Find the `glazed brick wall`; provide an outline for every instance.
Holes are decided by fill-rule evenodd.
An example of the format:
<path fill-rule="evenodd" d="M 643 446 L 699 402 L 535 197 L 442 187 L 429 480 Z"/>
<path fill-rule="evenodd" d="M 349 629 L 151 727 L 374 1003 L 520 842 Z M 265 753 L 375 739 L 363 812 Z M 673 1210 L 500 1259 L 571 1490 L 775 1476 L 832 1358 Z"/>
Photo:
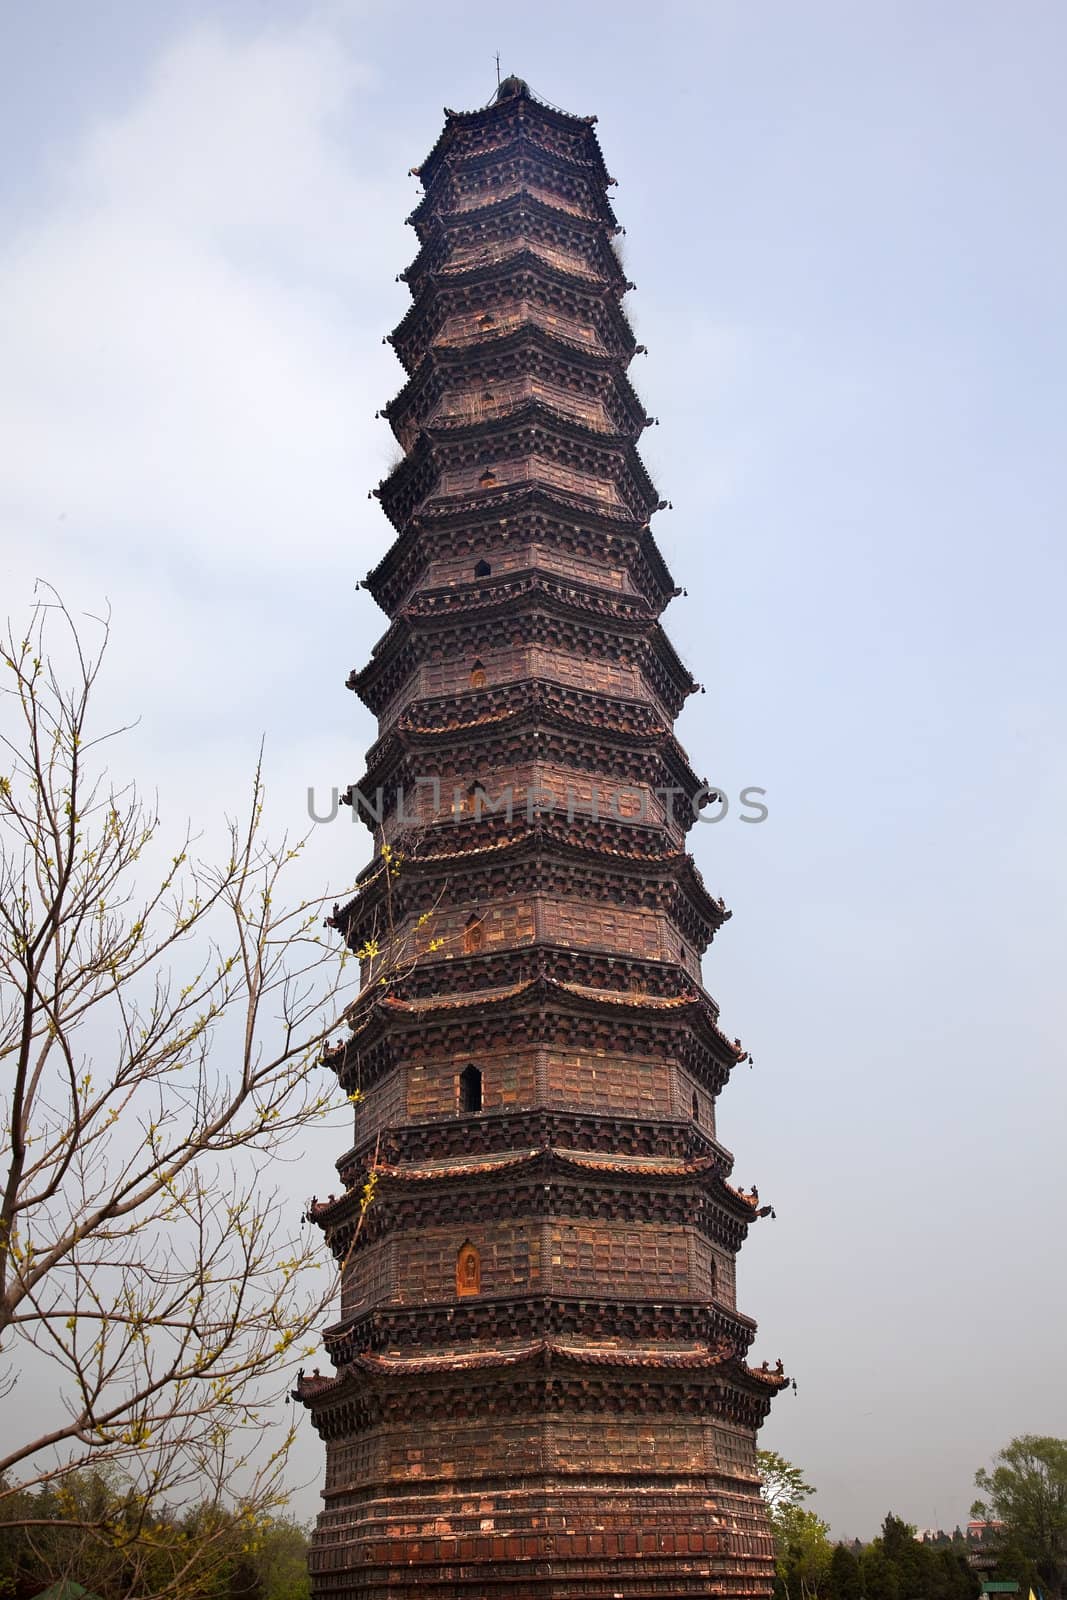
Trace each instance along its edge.
<path fill-rule="evenodd" d="M 524 679 L 528 676 L 524 650 L 495 650 L 487 648 L 445 662 L 427 663 L 417 668 L 383 706 L 379 724 L 384 727 L 410 700 L 466 692 L 470 689 L 470 678 L 475 659 L 482 660 L 488 685 L 501 684 Z"/>
<path fill-rule="evenodd" d="M 507 486 L 534 482 L 552 485 L 567 492 L 575 492 L 611 507 L 621 507 L 624 503 L 616 482 L 610 478 L 595 477 L 545 456 L 531 453 L 522 456 L 499 459 L 487 459 L 444 472 L 427 497 L 428 502 L 455 495 L 470 496 Z M 491 469 L 493 477 L 489 482 L 483 481 L 487 469 Z"/>
<path fill-rule="evenodd" d="M 524 303 L 524 309 L 528 318 L 547 332 L 560 335 L 565 338 L 577 341 L 594 349 L 604 349 L 603 341 L 596 326 L 571 313 L 553 310 L 546 305 L 530 299 Z"/>
<path fill-rule="evenodd" d="M 730 1307 L 736 1307 L 735 1284 L 735 1262 L 731 1255 L 715 1246 L 699 1235 L 694 1235 L 691 1242 L 692 1258 L 692 1275 L 695 1292 L 714 1298 L 721 1303 Z"/>
<path fill-rule="evenodd" d="M 595 814 L 609 820 L 634 819 L 653 825 L 665 822 L 663 801 L 648 784 L 599 779 L 584 771 L 536 762 L 527 762 L 501 767 L 488 763 L 475 746 L 468 760 L 440 771 L 438 788 L 429 783 L 408 783 L 403 792 L 403 819 L 394 811 L 389 819 L 395 826 L 421 824 L 473 815 L 510 817 L 520 820 L 555 807 L 581 816 L 593 814 L 595 797 Z M 486 795 L 477 803 L 468 793 L 472 783 L 482 784 Z M 393 794 L 382 795 L 386 805 L 392 805 Z"/>
<path fill-rule="evenodd" d="M 648 1224 L 615 1224 L 589 1220 L 551 1223 L 550 1231 L 552 1276 L 554 1287 L 572 1292 L 602 1293 L 650 1298 L 658 1292 L 684 1294 L 690 1291 L 689 1240 L 685 1228 Z"/>
<path fill-rule="evenodd" d="M 341 1309 L 343 1318 L 354 1314 L 368 1305 L 392 1298 L 396 1278 L 396 1242 L 390 1238 L 355 1251 L 345 1269 L 342 1280 Z"/>
<path fill-rule="evenodd" d="M 531 677 L 553 681 L 576 688 L 617 697 L 634 698 L 641 694 L 641 675 L 636 668 L 600 659 L 585 659 L 571 653 L 546 646 L 535 645 L 530 647 L 527 653 L 529 657 L 528 670 Z"/>
<path fill-rule="evenodd" d="M 432 416 L 471 423 L 494 418 L 517 408 L 527 399 L 542 399 L 548 401 L 558 413 L 577 419 L 590 428 L 605 432 L 611 431 L 611 422 L 602 396 L 552 385 L 534 374 L 509 380 L 478 379 L 464 386 L 445 391 Z"/>
<path fill-rule="evenodd" d="M 361 1483 L 372 1483 L 381 1476 L 381 1466 L 387 1433 L 384 1429 L 378 1428 L 348 1439 L 343 1443 L 332 1441 L 327 1451 L 326 1493 L 336 1492 Z"/>
<path fill-rule="evenodd" d="M 631 907 L 622 907 L 556 900 L 543 902 L 541 933 L 543 938 L 566 947 L 604 949 L 652 960 L 669 956 L 668 922 L 664 914 Z"/>
<path fill-rule="evenodd" d="M 568 212 L 576 216 L 590 216 L 591 210 L 588 204 L 580 204 L 577 200 L 546 185 L 527 179 L 520 184 L 516 183 L 514 192 L 526 192 L 548 205 Z"/>
<path fill-rule="evenodd" d="M 666 1117 L 671 1115 L 671 1066 L 664 1061 L 635 1057 L 618 1058 L 598 1053 L 548 1050 L 547 1055 L 547 1076 L 550 1102 L 582 1109 L 635 1116 Z"/>
<path fill-rule="evenodd" d="M 514 194 L 534 195 L 555 209 L 583 216 L 594 216 L 594 190 L 584 176 L 576 175 L 573 171 L 564 173 L 545 165 L 534 176 L 530 168 L 501 151 L 498 158 L 476 165 L 465 159 L 455 162 L 450 173 L 450 187 L 447 205 L 449 212 L 462 212 L 483 207 L 490 201 Z M 512 274 L 503 274 L 504 282 L 512 281 Z M 496 150 L 486 147 L 486 154 L 497 155 Z"/>
<path fill-rule="evenodd" d="M 479 122 L 454 126 L 455 150 L 458 165 L 468 163 L 472 156 L 496 151 L 505 147 L 511 140 L 510 130 Z M 567 129 L 556 136 L 556 147 L 568 156 L 581 158 L 585 153 L 586 141 L 583 132 Z"/>
<path fill-rule="evenodd" d="M 535 913 L 532 899 L 493 901 L 483 907 L 471 905 L 448 911 L 439 908 L 422 928 L 414 927 L 414 919 L 406 925 L 411 931 L 411 946 L 419 957 L 428 953 L 431 942 L 439 939 L 445 942 L 438 953 L 443 957 L 463 955 L 466 924 L 474 913 L 481 918 L 481 950 L 532 943 L 535 936 Z"/>
<path fill-rule="evenodd" d="M 698 1106 L 697 1123 L 710 1137 L 714 1138 L 716 1125 L 714 1098 L 681 1068 L 677 1068 L 675 1078 L 677 1084 L 674 1106 L 675 1114 L 680 1117 L 691 1117 L 694 1093 L 696 1095 Z"/>
<path fill-rule="evenodd" d="M 450 1227 L 403 1232 L 396 1235 L 397 1302 L 407 1304 L 455 1299 L 456 1260 L 460 1246 L 469 1236 L 479 1251 L 481 1266 L 481 1294 L 497 1294 L 534 1285 L 541 1280 L 541 1230 L 529 1221 L 502 1219 L 492 1224 L 480 1223 L 468 1230 L 458 1221 Z"/>
<path fill-rule="evenodd" d="M 487 646 L 462 657 L 424 664 L 419 671 L 417 685 L 413 685 L 412 694 L 429 697 L 466 692 L 470 687 L 470 676 L 476 660 L 480 660 L 485 671 L 487 685 L 496 685 L 524 679 L 527 675 L 524 650 L 491 648 Z"/>
<path fill-rule="evenodd" d="M 494 378 L 479 378 L 476 373 L 472 380 L 462 385 L 450 387 L 444 391 L 432 413 L 432 421 L 440 418 L 470 423 L 494 418 L 511 411 L 532 393 L 530 376 L 524 376 L 506 379 Z"/>
<path fill-rule="evenodd" d="M 506 309 L 496 305 L 454 313 L 445 319 L 432 340 L 434 346 L 450 346 L 485 340 L 498 333 L 503 334 L 520 325 L 525 319 L 525 309 L 522 300 L 512 300 Z M 483 325 L 483 317 L 491 315 L 494 320 L 490 326 Z"/>
<path fill-rule="evenodd" d="M 567 493 L 577 493 L 611 507 L 623 507 L 625 503 L 615 479 L 596 477 L 589 471 L 577 469 L 550 458 L 533 455 L 528 458 L 530 463 L 529 477 L 536 481 L 549 484 Z"/>
<path fill-rule="evenodd" d="M 699 1473 L 706 1471 L 704 1424 L 698 1420 L 658 1418 L 654 1420 L 626 1420 L 613 1415 L 606 1426 L 606 1419 L 562 1416 L 554 1420 L 551 1435 L 552 1446 L 550 1464 L 570 1472 L 586 1470 L 596 1475 L 606 1470 L 644 1472 L 654 1468 Z"/>
<path fill-rule="evenodd" d="M 699 951 L 688 947 L 684 941 L 680 941 L 680 959 L 691 975 L 699 985 L 703 986 L 703 975 L 701 955 Z"/>
<path fill-rule="evenodd" d="M 378 721 L 381 732 L 411 699 L 438 697 L 468 692 L 475 658 L 482 661 L 488 687 L 532 679 L 551 681 L 592 693 L 627 699 L 641 698 L 654 707 L 666 725 L 673 720 L 638 668 L 593 657 L 585 658 L 564 650 L 532 644 L 507 650 L 485 648 L 446 662 L 425 663 L 414 671 L 384 704 Z"/>
<path fill-rule="evenodd" d="M 670 931 L 666 914 L 638 908 L 531 896 L 514 900 L 493 900 L 435 912 L 420 929 L 415 913 L 402 923 L 398 933 L 404 948 L 420 958 L 428 954 L 443 959 L 464 955 L 467 923 L 473 915 L 481 919 L 481 951 L 528 944 L 537 938 L 569 948 L 601 950 L 648 960 L 664 959 L 670 956 Z M 437 951 L 429 952 L 429 945 L 436 940 L 444 941 Z"/>
<path fill-rule="evenodd" d="M 610 589 L 619 594 L 634 594 L 633 581 L 622 566 L 608 566 L 545 544 L 517 544 L 509 549 L 500 547 L 496 539 L 486 539 L 485 549 L 464 550 L 463 555 L 453 555 L 438 562 L 430 562 L 418 585 L 418 589 L 442 589 L 472 582 L 489 582 L 508 573 L 525 573 L 533 568 L 597 589 Z M 475 579 L 475 568 L 484 559 L 493 569 L 489 578 Z"/>
<path fill-rule="evenodd" d="M 381 735 L 391 723 L 400 710 L 404 708 L 410 699 L 418 694 L 421 673 L 417 667 L 382 704 L 378 716 L 378 731 Z"/>
<path fill-rule="evenodd" d="M 398 1068 L 381 1079 L 366 1091 L 365 1098 L 355 1107 L 354 1128 L 354 1143 L 360 1143 L 374 1137 L 381 1129 L 403 1120 L 405 1112 L 404 1073 Z"/>
<path fill-rule="evenodd" d="M 529 676 L 545 679 L 594 693 L 623 698 L 642 699 L 654 707 L 665 725 L 673 725 L 673 718 L 637 667 L 609 661 L 602 658 L 584 658 L 573 653 L 548 646 L 535 645 L 529 648 Z"/>
<path fill-rule="evenodd" d="M 474 781 L 483 785 L 486 794 L 480 803 L 480 815 L 507 817 L 509 805 L 507 790 L 511 789 L 510 816 L 522 819 L 525 815 L 527 789 L 537 790 L 537 764 L 530 762 L 498 768 L 487 763 L 475 748 L 466 764 L 446 768 L 439 774 L 439 788 L 430 783 L 410 784 L 404 789 L 403 804 L 405 826 L 414 821 L 423 824 L 475 815 L 475 806 L 467 792 Z"/>
<path fill-rule="evenodd" d="M 711 1460 L 717 1470 L 753 1477 L 757 1476 L 756 1459 L 756 1442 L 751 1434 L 724 1421 L 717 1421 L 709 1425 Z"/>
<path fill-rule="evenodd" d="M 503 548 L 489 540 L 484 551 L 475 550 L 429 563 L 424 577 L 418 587 L 426 589 L 465 584 L 475 581 L 474 568 L 481 559 L 488 560 L 492 569 L 492 577 L 528 570 L 532 563 L 533 553 L 530 547 L 521 545 Z"/>
<path fill-rule="evenodd" d="M 612 420 L 601 396 L 551 383 L 537 376 L 530 378 L 531 390 L 534 396 L 548 403 L 555 411 L 578 420 L 591 429 L 608 432 L 612 430 Z"/>
<path fill-rule="evenodd" d="M 728 1252 L 719 1249 L 717 1253 L 717 1268 L 718 1276 L 717 1280 L 720 1286 L 719 1298 L 730 1307 L 736 1307 L 736 1258 Z"/>
<path fill-rule="evenodd" d="M 401 1305 L 454 1300 L 456 1263 L 460 1246 L 469 1238 L 480 1254 L 482 1295 L 504 1294 L 514 1290 L 596 1294 L 641 1298 L 686 1294 L 712 1295 L 712 1262 L 723 1280 L 716 1298 L 728 1305 L 733 1305 L 732 1261 L 687 1228 L 647 1223 L 619 1223 L 596 1219 L 552 1219 L 546 1224 L 549 1256 L 542 1271 L 542 1225 L 532 1218 L 464 1221 L 462 1198 L 451 1200 L 456 1214 L 448 1226 L 400 1230 L 390 1238 L 356 1250 L 344 1273 L 341 1315 L 348 1316 L 384 1299 Z"/>
<path fill-rule="evenodd" d="M 533 786 L 551 797 L 562 810 L 571 805 L 578 814 L 591 813 L 595 793 L 598 816 L 606 818 L 634 818 L 654 824 L 664 821 L 664 804 L 649 785 L 595 779 L 589 774 L 562 767 L 539 764 L 533 774 Z M 521 801 L 525 805 L 525 793 Z"/>
<path fill-rule="evenodd" d="M 488 539 L 484 551 L 475 550 L 437 560 L 429 564 L 417 588 L 425 589 L 488 581 L 475 579 L 474 568 L 482 558 L 490 563 L 492 579 L 508 573 L 526 572 L 536 568 L 570 581 L 623 593 L 636 592 L 628 572 L 558 549 L 551 545 L 517 544 L 503 547 L 493 539 Z"/>
<path fill-rule="evenodd" d="M 432 341 L 435 346 L 454 346 L 483 341 L 506 334 L 523 323 L 530 323 L 579 342 L 593 350 L 603 348 L 596 327 L 571 316 L 550 312 L 547 308 L 534 302 L 510 297 L 505 305 L 487 305 L 486 310 L 478 309 L 453 313 L 445 320 Z M 492 324 L 483 326 L 483 318 L 488 314 L 494 318 Z"/>
<path fill-rule="evenodd" d="M 536 561 L 537 565 L 570 580 L 585 584 L 609 588 L 621 592 L 635 593 L 635 587 L 627 571 L 616 568 L 608 568 L 579 556 L 548 546 L 536 547 Z"/>
<path fill-rule="evenodd" d="M 541 1423 L 500 1420 L 495 1422 L 447 1423 L 422 1423 L 416 1428 L 376 1428 L 354 1443 L 331 1448 L 326 1492 L 340 1494 L 347 1488 L 398 1480 L 408 1486 L 421 1480 L 450 1480 L 480 1476 L 499 1477 L 503 1460 L 509 1472 L 537 1473 L 544 1467 Z"/>
<path fill-rule="evenodd" d="M 447 1060 L 411 1062 L 407 1075 L 407 1112 L 412 1119 L 457 1114 L 460 1108 L 459 1075 L 469 1063 L 476 1066 L 482 1071 L 482 1110 L 487 1111 L 508 1107 L 528 1107 L 537 1103 L 536 1054 L 531 1050 L 494 1053 L 490 1056 L 457 1055 Z"/>
<path fill-rule="evenodd" d="M 569 248 L 537 238 L 510 241 L 497 239 L 489 242 L 482 236 L 467 240 L 455 239 L 449 253 L 449 265 L 451 269 L 479 266 L 490 262 L 499 263 L 506 261 L 524 248 L 530 248 L 541 258 L 570 272 L 593 276 L 587 255 L 582 253 L 577 246 Z"/>

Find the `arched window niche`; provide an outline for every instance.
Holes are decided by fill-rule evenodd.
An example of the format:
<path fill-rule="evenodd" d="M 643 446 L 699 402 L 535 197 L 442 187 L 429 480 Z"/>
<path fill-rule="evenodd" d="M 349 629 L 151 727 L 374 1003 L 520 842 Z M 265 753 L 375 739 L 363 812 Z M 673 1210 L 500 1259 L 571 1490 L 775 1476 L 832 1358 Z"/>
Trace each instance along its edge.
<path fill-rule="evenodd" d="M 484 931 L 482 919 L 473 914 L 468 920 L 464 929 L 463 943 L 464 953 L 469 954 L 476 953 L 482 949 L 484 940 Z"/>
<path fill-rule="evenodd" d="M 467 1113 L 476 1113 L 482 1111 L 482 1073 L 475 1065 L 469 1064 L 459 1075 L 459 1098 L 460 1110 Z"/>
<path fill-rule="evenodd" d="M 491 564 L 487 561 L 481 558 L 476 564 L 474 568 L 474 575 L 478 578 L 484 578 L 491 575 Z"/>
<path fill-rule="evenodd" d="M 481 1273 L 479 1252 L 472 1242 L 467 1240 L 460 1247 L 457 1258 L 456 1271 L 456 1288 L 457 1296 L 461 1297 L 479 1294 L 481 1290 Z"/>
<path fill-rule="evenodd" d="M 480 659 L 476 659 L 472 666 L 470 673 L 470 687 L 473 689 L 480 689 L 485 687 L 486 683 L 486 674 L 484 665 Z"/>
<path fill-rule="evenodd" d="M 692 1097 L 692 1118 L 695 1123 L 699 1125 L 700 1121 L 700 1104 L 697 1092 L 694 1090 Z"/>

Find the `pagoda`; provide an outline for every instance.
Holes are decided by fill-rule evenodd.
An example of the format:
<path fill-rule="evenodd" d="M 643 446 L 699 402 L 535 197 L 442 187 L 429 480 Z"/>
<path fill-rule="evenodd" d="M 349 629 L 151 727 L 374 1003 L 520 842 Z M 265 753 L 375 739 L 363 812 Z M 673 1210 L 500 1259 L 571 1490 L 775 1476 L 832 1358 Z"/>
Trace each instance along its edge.
<path fill-rule="evenodd" d="M 408 379 L 385 412 L 403 456 L 376 492 L 397 538 L 364 583 L 391 621 L 368 663 L 348 683 L 380 723 L 364 776 L 347 796 L 375 832 L 374 859 L 332 921 L 362 962 L 362 989 L 328 1063 L 355 1104 L 354 1144 L 338 1163 L 343 1192 L 309 1209 L 341 1266 L 341 1314 L 324 1336 L 333 1374 L 302 1376 L 297 1390 L 327 1448 L 327 1482 L 310 1558 L 316 1599 L 613 1600 L 770 1594 L 774 1560 L 756 1467 L 756 1433 L 785 1374 L 745 1361 L 756 1326 L 735 1307 L 735 1257 L 753 1220 L 770 1209 L 729 1182 L 733 1158 L 716 1138 L 716 1099 L 743 1053 L 702 984 L 700 958 L 730 913 L 708 893 L 684 843 L 707 792 L 672 731 L 693 683 L 659 622 L 676 589 L 649 529 L 661 501 L 636 449 L 648 417 L 626 375 L 636 344 L 621 302 L 628 291 L 594 118 L 563 114 L 508 77 L 484 110 L 454 113 L 418 174 L 425 194 L 410 218 L 420 250 L 404 275 L 413 303 L 390 338 Z"/>

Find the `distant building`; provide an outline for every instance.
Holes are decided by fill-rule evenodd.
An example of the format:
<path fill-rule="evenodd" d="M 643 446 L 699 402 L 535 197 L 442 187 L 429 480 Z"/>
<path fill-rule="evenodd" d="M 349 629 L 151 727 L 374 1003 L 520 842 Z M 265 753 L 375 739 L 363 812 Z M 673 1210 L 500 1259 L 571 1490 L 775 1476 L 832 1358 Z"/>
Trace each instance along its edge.
<path fill-rule="evenodd" d="M 1004 1526 L 1003 1522 L 992 1520 L 972 1520 L 967 1524 L 966 1537 L 968 1548 L 968 1563 L 976 1573 L 991 1572 L 995 1569 L 999 1555 Z M 983 1592 L 1017 1592 L 1018 1584 L 1008 1586 L 993 1584 L 989 1585 L 983 1580 Z"/>

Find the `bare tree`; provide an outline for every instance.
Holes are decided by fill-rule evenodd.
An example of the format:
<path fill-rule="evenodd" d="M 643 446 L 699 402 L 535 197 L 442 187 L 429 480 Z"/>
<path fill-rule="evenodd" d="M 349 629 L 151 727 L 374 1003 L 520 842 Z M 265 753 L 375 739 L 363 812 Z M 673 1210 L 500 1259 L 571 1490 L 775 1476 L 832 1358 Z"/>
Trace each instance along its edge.
<path fill-rule="evenodd" d="M 63 1484 L 91 1467 L 127 1486 L 117 1500 L 86 1514 L 84 1497 L 70 1496 L 67 1524 L 123 1554 L 129 1594 L 175 1596 L 207 1549 L 223 1560 L 233 1539 L 279 1505 L 291 1428 L 279 1403 L 289 1372 L 332 1292 L 315 1244 L 277 1192 L 270 1167 L 295 1137 L 329 1110 L 325 1080 L 315 1069 L 340 1013 L 345 964 L 322 932 L 322 902 L 281 899 L 301 843 L 271 846 L 262 835 L 262 785 L 257 769 L 248 817 L 230 824 L 228 849 L 217 866 L 195 860 L 189 835 L 150 877 L 161 848 L 157 810 L 109 778 L 91 709 L 109 628 L 93 622 L 94 645 L 50 591 L 38 604 L 25 639 L 10 632 L 0 651 L 4 720 L 0 764 L 0 1101 L 6 1150 L 0 1183 L 0 1379 L 8 1419 L 0 1439 L 0 1515 L 33 1527 L 33 1489 L 50 1485 L 61 1508 Z M 166 1562 L 159 1558 L 177 1507 L 198 1504 L 203 1533 L 196 1553 L 177 1540 Z"/>

